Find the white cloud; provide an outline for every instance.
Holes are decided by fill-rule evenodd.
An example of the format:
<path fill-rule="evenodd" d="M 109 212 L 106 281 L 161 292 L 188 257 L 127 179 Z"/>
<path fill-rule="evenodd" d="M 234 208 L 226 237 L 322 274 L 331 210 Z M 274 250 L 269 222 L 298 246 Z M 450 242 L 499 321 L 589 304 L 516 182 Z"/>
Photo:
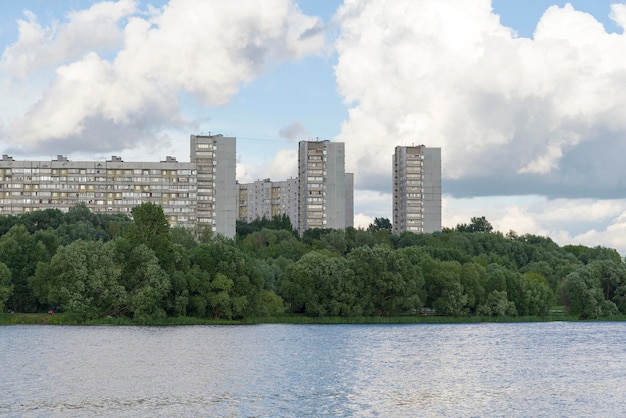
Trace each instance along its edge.
<path fill-rule="evenodd" d="M 349 169 L 368 167 L 356 175 L 357 187 L 376 184 L 384 191 L 389 191 L 390 159 L 395 145 L 423 144 L 442 148 L 443 174 L 449 188 L 446 192 L 457 195 L 540 194 L 551 196 L 574 196 L 619 195 L 620 183 L 626 180 L 626 174 L 611 160 L 625 148 L 626 126 L 626 63 L 622 58 L 626 43 L 626 35 L 608 33 L 593 16 L 576 10 L 570 5 L 548 8 L 539 22 L 533 38 L 520 38 L 493 13 L 490 0 L 395 0 L 347 0 L 335 17 L 340 24 L 340 35 L 336 42 L 338 62 L 335 68 L 339 91 L 351 108 L 338 139 L 345 142 Z M 626 6 L 614 4 L 611 16 L 618 22 L 626 22 Z"/>
<path fill-rule="evenodd" d="M 373 218 L 377 217 L 382 218 L 387 218 L 391 220 L 392 204 L 392 196 L 388 193 L 382 193 L 378 191 L 368 190 L 358 190 L 354 196 L 354 203 L 355 213 L 364 213 Z"/>
<path fill-rule="evenodd" d="M 541 226 L 540 226 L 538 218 L 533 214 L 528 212 L 525 208 L 517 206 L 506 206 L 503 213 L 498 217 L 493 220 L 492 224 L 496 230 L 506 233 L 510 231 L 514 231 L 519 234 L 520 233 L 547 236 L 549 232 Z"/>
<path fill-rule="evenodd" d="M 625 30 L 626 26 L 626 4 L 621 4 L 617 3 L 611 5 L 611 11 L 610 16 L 613 21 L 620 27 Z"/>
<path fill-rule="evenodd" d="M 115 3 L 103 2 L 94 4 L 89 10 L 70 13 L 66 22 L 56 22 L 51 28 L 42 28 L 32 13 L 28 22 L 20 22 L 20 39 L 4 51 L 2 62 L 3 69 L 25 77 L 41 63 L 59 65 L 52 81 L 20 119 L 2 121 L 7 127 L 4 140 L 25 149 L 62 149 L 68 151 L 91 149 L 119 149 L 150 140 L 162 129 L 189 126 L 190 122 L 180 113 L 178 96 L 182 92 L 188 93 L 206 106 L 219 106 L 228 102 L 242 85 L 258 76 L 267 64 L 282 59 L 294 59 L 323 50 L 324 36 L 319 32 L 320 19 L 303 15 L 291 0 L 251 0 L 235 2 L 184 0 L 172 0 L 160 10 L 152 9 L 147 17 L 139 14 L 133 1 L 126 0 Z M 112 46 L 121 47 L 112 53 L 107 49 Z"/>
<path fill-rule="evenodd" d="M 248 183 L 252 183 L 259 178 L 255 178 L 254 174 L 250 173 L 250 172 L 247 165 L 243 164 L 238 161 L 236 165 L 236 173 L 237 181 L 242 184 Z"/>
<path fill-rule="evenodd" d="M 358 213 L 354 215 L 354 228 L 361 229 L 366 229 L 374 222 L 374 218 L 365 214 L 361 213 Z"/>
<path fill-rule="evenodd" d="M 589 199 L 549 199 L 539 196 L 498 197 L 466 198 L 458 199 L 445 195 L 443 202 L 443 220 L 444 226 L 452 228 L 461 223 L 468 223 L 472 217 L 485 216 L 492 224 L 495 230 L 505 233 L 513 230 L 519 235 L 530 234 L 550 237 L 560 245 L 579 244 L 593 247 L 599 245 L 617 249 L 622 255 L 626 255 L 626 199 L 597 200 Z"/>
<path fill-rule="evenodd" d="M 274 157 L 269 163 L 262 159 L 256 162 L 245 162 L 238 161 L 237 168 L 237 180 L 241 183 L 250 183 L 262 179 L 268 178 L 273 181 L 280 181 L 292 178 L 296 178 L 298 174 L 298 149 L 293 148 L 279 150 Z"/>
<path fill-rule="evenodd" d="M 116 2 L 108 1 L 93 4 L 89 9 L 70 12 L 67 16 L 67 23 L 63 24 L 55 20 L 48 26 L 41 26 L 36 15 L 29 11 L 24 12 L 25 20 L 18 20 L 19 39 L 16 43 L 6 48 L 2 55 L 2 66 L 10 73 L 19 78 L 24 78 L 39 69 L 76 59 L 87 53 L 96 50 L 108 50 L 122 45 L 123 35 L 119 25 L 120 20 L 136 11 L 135 0 L 120 0 Z"/>
<path fill-rule="evenodd" d="M 284 179 L 297 177 L 298 173 L 298 147 L 280 150 L 268 166 L 263 167 L 259 167 L 259 175 L 262 176 L 261 171 L 265 173 L 264 177 L 268 177 L 274 180 L 279 181 Z"/>

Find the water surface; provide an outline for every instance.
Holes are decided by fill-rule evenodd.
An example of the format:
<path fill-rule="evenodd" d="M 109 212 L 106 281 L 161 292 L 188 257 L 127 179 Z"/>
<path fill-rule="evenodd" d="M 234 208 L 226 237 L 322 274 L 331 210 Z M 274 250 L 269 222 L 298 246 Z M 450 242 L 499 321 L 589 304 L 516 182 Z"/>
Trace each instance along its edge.
<path fill-rule="evenodd" d="M 587 323 L 555 322 L 516 324 L 386 325 L 281 325 L 141 327 L 95 326 L 0 326 L 0 416 L 218 416 L 266 417 L 285 416 L 451 416 L 466 417 L 499 416 L 626 416 L 626 323 Z"/>

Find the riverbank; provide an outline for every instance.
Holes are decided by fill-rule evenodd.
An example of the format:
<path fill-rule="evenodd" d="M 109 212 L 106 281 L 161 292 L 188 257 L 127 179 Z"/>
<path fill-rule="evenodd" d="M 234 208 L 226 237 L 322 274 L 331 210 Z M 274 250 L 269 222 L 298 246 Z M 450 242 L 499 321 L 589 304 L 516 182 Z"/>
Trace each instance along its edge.
<path fill-rule="evenodd" d="M 126 318 L 103 318 L 94 320 L 82 321 L 76 315 L 65 313 L 51 315 L 44 313 L 28 313 L 0 314 L 0 325 L 140 325 L 163 326 L 200 325 L 232 325 L 281 324 L 439 324 L 462 323 L 514 323 L 564 321 L 580 321 L 578 317 L 559 311 L 548 314 L 544 317 L 535 316 L 511 317 L 479 317 L 475 316 L 459 317 L 431 316 L 371 317 L 311 317 L 299 315 L 284 315 L 271 317 L 248 318 L 240 320 L 221 320 L 186 317 L 175 317 L 143 322 L 139 322 Z M 605 321 L 626 321 L 626 316 L 619 316 L 597 319 Z"/>

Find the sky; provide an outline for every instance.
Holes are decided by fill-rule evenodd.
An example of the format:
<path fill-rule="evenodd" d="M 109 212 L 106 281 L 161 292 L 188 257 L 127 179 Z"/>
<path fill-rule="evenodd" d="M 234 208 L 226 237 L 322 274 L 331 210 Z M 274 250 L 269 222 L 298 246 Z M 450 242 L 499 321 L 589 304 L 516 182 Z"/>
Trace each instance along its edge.
<path fill-rule="evenodd" d="M 61 154 L 73 160 L 102 160 L 118 154 L 126 161 L 159 161 L 169 155 L 188 162 L 190 134 L 220 134 L 237 137 L 237 178 L 241 183 L 267 178 L 278 181 L 297 176 L 297 142 L 316 139 L 340 141 L 346 143 L 346 171 L 355 173 L 355 227 L 367 227 L 375 217 L 391 218 L 391 159 L 395 145 L 421 144 L 442 149 L 443 227 L 452 227 L 484 215 L 498 231 L 548 236 L 561 245 L 576 244 L 611 247 L 626 255 L 626 96 L 626 2 L 598 0 L 342 0 L 154 0 L 23 0 L 0 2 L 0 150 L 16 159 L 49 159 Z"/>

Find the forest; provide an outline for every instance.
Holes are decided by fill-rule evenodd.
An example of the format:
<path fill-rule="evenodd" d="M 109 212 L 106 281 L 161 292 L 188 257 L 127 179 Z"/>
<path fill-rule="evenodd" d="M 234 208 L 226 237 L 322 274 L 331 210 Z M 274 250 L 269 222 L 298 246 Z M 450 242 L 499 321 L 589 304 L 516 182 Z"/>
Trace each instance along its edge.
<path fill-rule="evenodd" d="M 545 317 L 554 306 L 562 306 L 570 314 L 582 319 L 609 318 L 626 314 L 626 265 L 617 251 L 611 248 L 576 245 L 559 246 L 548 237 L 496 232 L 484 217 L 471 218 L 470 222 L 432 234 L 392 234 L 389 219 L 378 218 L 366 229 L 347 228 L 343 230 L 315 229 L 306 231 L 301 238 L 291 227 L 290 218 L 283 216 L 246 223 L 238 222 L 234 240 L 212 235 L 209 230 L 196 231 L 170 226 L 160 205 L 145 203 L 134 208 L 131 216 L 93 213 L 82 204 L 64 213 L 56 208 L 0 218 L 0 307 L 3 312 L 65 312 L 85 321 L 103 318 L 126 318 L 137 323 L 172 318 L 240 319 L 297 315 L 309 317 L 390 317 L 434 315 L 448 317 Z"/>

